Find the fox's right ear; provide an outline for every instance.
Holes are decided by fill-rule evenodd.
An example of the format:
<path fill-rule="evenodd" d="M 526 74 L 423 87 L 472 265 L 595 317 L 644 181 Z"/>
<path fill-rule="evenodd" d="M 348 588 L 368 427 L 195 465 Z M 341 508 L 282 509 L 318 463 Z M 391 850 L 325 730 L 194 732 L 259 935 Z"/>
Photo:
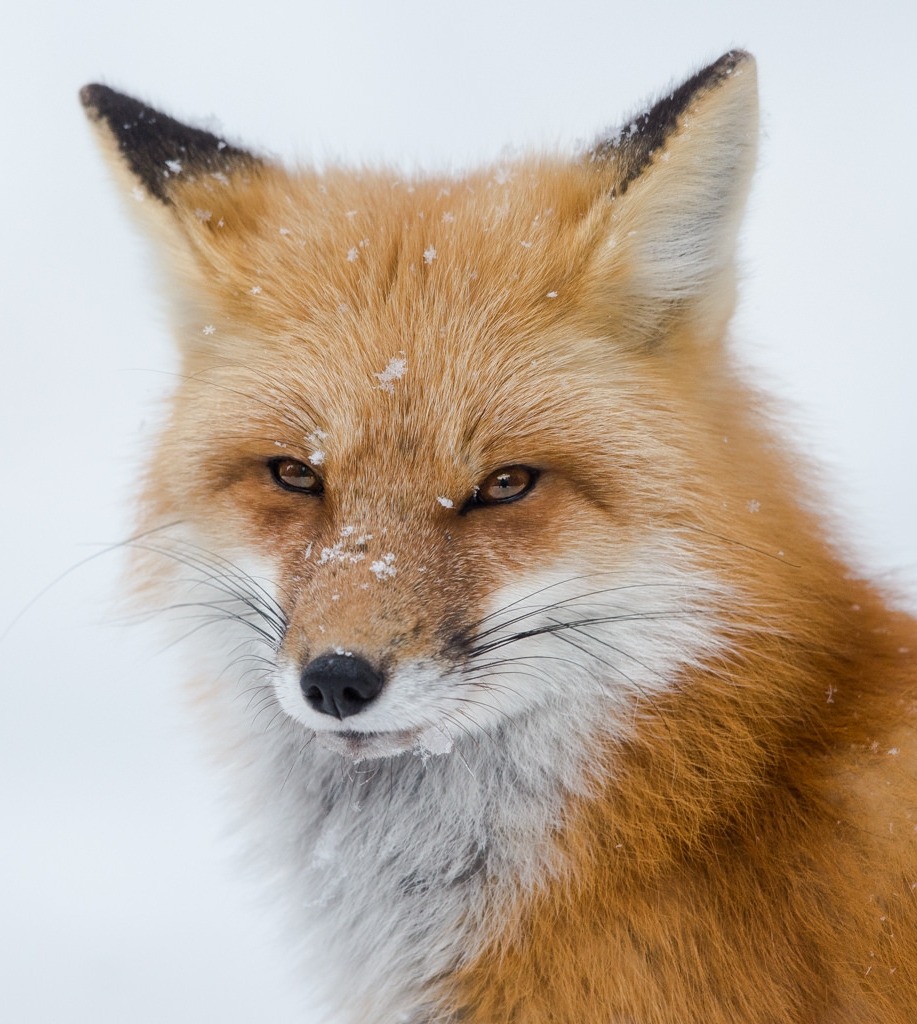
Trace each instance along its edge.
<path fill-rule="evenodd" d="M 225 183 L 236 173 L 248 173 L 263 164 L 259 158 L 204 130 L 188 126 L 130 97 L 99 84 L 89 84 L 80 91 L 80 99 L 90 119 L 97 128 L 103 150 L 117 169 L 127 170 L 135 188 L 141 188 L 144 194 L 167 206 L 174 205 L 184 183 L 191 179 L 211 178 L 218 183 Z"/>
<path fill-rule="evenodd" d="M 80 98 L 116 178 L 134 198 L 137 215 L 165 247 L 166 265 L 182 285 L 194 287 L 195 272 L 212 268 L 233 239 L 252 229 L 252 203 L 241 200 L 270 166 L 262 159 L 203 129 L 191 127 L 105 85 L 91 84 L 81 89 Z"/>

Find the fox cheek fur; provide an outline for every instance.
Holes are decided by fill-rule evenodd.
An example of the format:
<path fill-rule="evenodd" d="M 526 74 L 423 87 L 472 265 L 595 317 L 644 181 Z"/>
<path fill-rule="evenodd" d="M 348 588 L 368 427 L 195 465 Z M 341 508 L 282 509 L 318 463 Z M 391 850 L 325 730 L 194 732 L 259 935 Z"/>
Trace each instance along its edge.
<path fill-rule="evenodd" d="M 734 368 L 725 339 L 735 297 L 735 240 L 757 149 L 755 62 L 732 51 L 578 157 L 531 156 L 459 176 L 406 179 L 384 171 L 291 171 L 102 86 L 86 86 L 81 99 L 134 209 L 157 240 L 183 367 L 146 481 L 135 548 L 138 590 L 193 647 L 199 704 L 229 765 L 255 855 L 276 885 L 328 1014 L 337 1024 L 911 1024 L 917 1017 L 917 627 L 845 564 L 816 514 L 805 468 L 780 445 L 761 399 Z"/>

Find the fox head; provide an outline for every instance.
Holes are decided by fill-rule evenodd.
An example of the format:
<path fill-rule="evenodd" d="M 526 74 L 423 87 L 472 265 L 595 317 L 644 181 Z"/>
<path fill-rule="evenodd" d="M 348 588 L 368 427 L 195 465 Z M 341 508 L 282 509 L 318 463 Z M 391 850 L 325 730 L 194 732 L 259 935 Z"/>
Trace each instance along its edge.
<path fill-rule="evenodd" d="M 755 158 L 758 108 L 754 61 L 744 52 L 730 52 L 583 154 L 520 158 L 460 176 L 409 178 L 387 170 L 289 170 L 102 86 L 87 86 L 80 96 L 107 154 L 159 247 L 182 360 L 180 380 L 147 479 L 139 534 L 140 568 L 214 665 L 222 687 L 233 673 L 242 693 L 260 693 L 295 728 L 354 761 L 420 750 L 438 754 L 521 719 L 552 718 L 564 732 L 625 731 L 643 698 L 676 689 L 686 670 L 721 658 L 745 619 L 749 577 L 779 573 L 787 512 L 763 497 L 776 475 L 723 348 L 734 299 L 736 233 Z M 749 568 L 748 549 L 766 552 Z"/>

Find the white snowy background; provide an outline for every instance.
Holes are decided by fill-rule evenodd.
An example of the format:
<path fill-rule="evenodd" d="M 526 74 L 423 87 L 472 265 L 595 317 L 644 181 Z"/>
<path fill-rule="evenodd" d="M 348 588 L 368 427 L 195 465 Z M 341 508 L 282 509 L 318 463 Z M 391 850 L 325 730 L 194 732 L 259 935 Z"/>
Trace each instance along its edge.
<path fill-rule="evenodd" d="M 917 6 L 900 0 L 653 2 L 366 0 L 237 3 L 233 0 L 38 0 L 7 5 L 0 44 L 0 428 L 2 549 L 0 631 L 23 611 L 0 643 L 0 1016 L 8 1024 L 310 1023 L 308 993 L 298 987 L 256 889 L 235 867 L 217 775 L 204 762 L 177 685 L 177 659 L 142 630 L 118 625 L 117 556 L 103 556 L 69 573 L 27 608 L 30 599 L 74 564 L 129 533 L 131 490 L 174 362 L 143 239 L 136 236 L 91 140 L 75 95 L 83 83 L 99 79 L 287 160 L 338 156 L 444 168 L 493 157 L 506 145 L 574 145 L 728 48 L 744 45 L 759 58 L 764 132 L 761 162 L 744 235 L 745 284 L 735 332 L 744 359 L 790 403 L 789 435 L 825 465 L 829 504 L 842 510 L 859 564 L 917 595 L 917 340 L 913 324 L 917 224 L 913 47 Z"/>

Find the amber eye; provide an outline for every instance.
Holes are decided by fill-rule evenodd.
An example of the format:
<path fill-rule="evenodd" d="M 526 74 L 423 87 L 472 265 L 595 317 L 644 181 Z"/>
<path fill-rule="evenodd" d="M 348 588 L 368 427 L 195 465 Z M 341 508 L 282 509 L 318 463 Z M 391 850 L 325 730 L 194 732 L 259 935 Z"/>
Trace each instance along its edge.
<path fill-rule="evenodd" d="M 532 489 L 538 477 L 538 471 L 520 464 L 501 468 L 487 476 L 475 490 L 474 503 L 480 505 L 491 505 L 511 502 L 522 497 Z"/>
<path fill-rule="evenodd" d="M 323 490 L 323 485 L 321 477 L 305 463 L 291 458 L 282 457 L 270 460 L 268 465 L 275 482 L 285 489 L 319 496 Z"/>

